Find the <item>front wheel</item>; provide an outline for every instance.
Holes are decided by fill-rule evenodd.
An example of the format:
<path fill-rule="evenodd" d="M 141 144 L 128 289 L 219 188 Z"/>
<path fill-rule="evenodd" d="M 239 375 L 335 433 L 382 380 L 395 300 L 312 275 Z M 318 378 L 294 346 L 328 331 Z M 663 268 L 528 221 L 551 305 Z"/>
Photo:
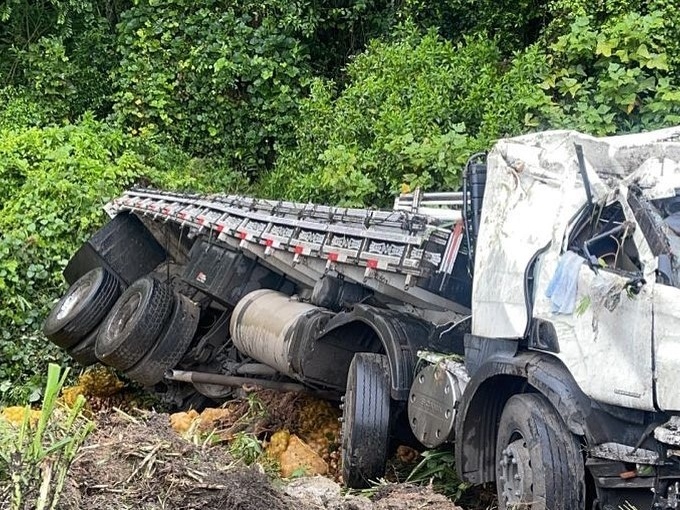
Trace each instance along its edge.
<path fill-rule="evenodd" d="M 496 453 L 496 478 L 499 510 L 509 510 L 519 508 L 537 510 L 581 510 L 585 508 L 585 484 L 584 463 L 577 438 L 570 432 L 557 412 L 544 396 L 536 394 L 522 394 L 511 397 L 506 404 L 499 424 Z"/>
<path fill-rule="evenodd" d="M 388 452 L 391 423 L 390 410 L 391 406 L 389 364 L 386 356 L 372 353 L 356 353 L 350 365 L 345 396 L 343 419 L 342 454 L 342 472 L 345 485 L 352 488 L 365 488 L 373 481 L 384 475 Z"/>

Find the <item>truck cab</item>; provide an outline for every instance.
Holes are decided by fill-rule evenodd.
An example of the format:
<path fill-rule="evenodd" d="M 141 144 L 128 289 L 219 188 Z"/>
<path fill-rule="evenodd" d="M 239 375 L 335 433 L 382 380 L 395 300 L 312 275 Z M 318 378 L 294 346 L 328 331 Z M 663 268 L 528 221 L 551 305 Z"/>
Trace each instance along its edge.
<path fill-rule="evenodd" d="M 463 403 L 467 413 L 492 412 L 483 418 L 472 416 L 470 424 L 459 423 L 456 447 L 461 475 L 476 482 L 497 481 L 501 506 L 527 502 L 525 475 L 531 477 L 531 451 L 540 440 L 562 445 L 540 461 L 548 464 L 562 458 L 549 481 L 532 479 L 557 490 L 546 491 L 542 508 L 583 508 L 585 501 L 595 502 L 602 508 L 618 508 L 627 502 L 640 508 L 671 508 L 677 504 L 677 440 L 670 440 L 679 408 L 676 384 L 679 351 L 677 347 L 678 294 L 677 191 L 680 187 L 677 129 L 653 133 L 598 139 L 571 132 L 549 132 L 499 142 L 490 155 L 485 202 L 476 250 L 472 327 L 465 346 L 485 351 L 469 365 L 471 401 L 483 396 L 500 402 Z M 555 430 L 528 441 L 519 431 L 514 436 L 504 428 L 520 419 L 527 426 L 548 426 Z M 498 431 L 496 439 L 489 434 L 485 439 L 496 444 L 495 454 L 478 434 L 481 420 Z M 527 410 L 539 406 L 551 420 L 535 417 Z M 518 472 L 506 469 L 508 459 L 525 465 Z M 492 391 L 507 384 L 519 389 Z M 566 485 L 565 479 L 580 480 Z"/>

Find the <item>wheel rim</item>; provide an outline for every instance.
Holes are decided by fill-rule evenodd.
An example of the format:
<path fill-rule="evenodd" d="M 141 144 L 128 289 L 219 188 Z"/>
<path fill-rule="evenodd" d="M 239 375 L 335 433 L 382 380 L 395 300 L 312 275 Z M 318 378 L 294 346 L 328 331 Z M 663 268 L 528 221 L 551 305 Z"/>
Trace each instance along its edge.
<path fill-rule="evenodd" d="M 142 297 L 140 293 L 133 293 L 119 309 L 112 323 L 112 331 L 116 337 L 123 335 L 134 317 L 138 312 Z"/>
<path fill-rule="evenodd" d="M 526 505 L 531 503 L 533 492 L 533 476 L 529 450 L 524 438 L 520 437 L 510 442 L 510 443 L 501 453 L 501 457 L 499 460 L 499 471 L 500 497 L 505 504 L 505 508 L 515 508 L 519 505 Z"/>
<path fill-rule="evenodd" d="M 91 280 L 87 280 L 80 285 L 67 295 L 61 305 L 56 315 L 56 320 L 61 321 L 72 313 L 85 295 L 89 294 L 92 284 Z"/>

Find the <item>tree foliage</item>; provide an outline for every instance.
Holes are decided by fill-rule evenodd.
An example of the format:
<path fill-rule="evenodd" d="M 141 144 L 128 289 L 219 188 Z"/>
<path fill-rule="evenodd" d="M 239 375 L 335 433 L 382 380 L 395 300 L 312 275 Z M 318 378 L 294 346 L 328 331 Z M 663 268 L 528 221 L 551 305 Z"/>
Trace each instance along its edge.
<path fill-rule="evenodd" d="M 219 181 L 202 166 L 176 150 L 158 146 L 154 140 L 133 140 L 116 130 L 87 116 L 80 124 L 61 127 L 0 129 L 0 222 L 0 401 L 25 396 L 42 386 L 38 378 L 45 373 L 46 363 L 59 359 L 59 353 L 37 331 L 54 298 L 64 290 L 61 272 L 72 253 L 106 220 L 102 206 L 125 187 L 141 179 L 157 186 L 179 188 L 210 189 L 227 184 L 236 188 L 239 177 L 232 176 L 229 182 L 224 171 Z"/>
<path fill-rule="evenodd" d="M 103 220 L 100 207 L 104 199 L 138 178 L 162 186 L 233 190 L 249 185 L 252 192 L 276 197 L 350 204 L 385 205 L 403 187 L 456 189 L 464 160 L 473 152 L 488 149 L 496 139 L 540 129 L 574 128 L 595 134 L 626 133 L 680 123 L 680 6 L 674 0 L 481 0 L 393 1 L 381 0 L 245 0 L 238 2 L 171 0 L 0 0 L 0 401 L 25 395 L 41 365 L 58 355 L 36 331 L 49 305 L 63 290 L 60 272 L 70 254 Z"/>
<path fill-rule="evenodd" d="M 302 101 L 300 115 L 296 125 L 297 146 L 282 153 L 275 170 L 264 179 L 263 189 L 273 196 L 283 192 L 288 198 L 338 202 L 351 205 L 381 203 L 398 192 L 400 185 L 453 188 L 458 184 L 459 171 L 471 153 L 484 148 L 493 139 L 522 129 L 525 107 L 517 104 L 532 97 L 531 74 L 525 64 L 529 56 L 505 66 L 501 52 L 492 41 L 477 36 L 455 45 L 432 32 L 421 37 L 412 27 L 406 29 L 392 42 L 375 42 L 347 67 L 347 86 L 341 88 L 333 81 L 320 79 L 314 82 L 309 98 Z"/>

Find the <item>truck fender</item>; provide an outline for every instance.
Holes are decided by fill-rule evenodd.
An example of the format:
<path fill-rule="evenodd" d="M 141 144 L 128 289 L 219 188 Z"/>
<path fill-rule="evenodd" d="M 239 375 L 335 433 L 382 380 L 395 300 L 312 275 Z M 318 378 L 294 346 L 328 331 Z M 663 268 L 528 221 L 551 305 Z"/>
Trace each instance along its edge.
<path fill-rule="evenodd" d="M 455 454 L 458 473 L 461 479 L 476 484 L 495 481 L 495 458 L 497 425 L 506 402 L 512 396 L 519 393 L 537 392 L 545 396 L 558 412 L 571 432 L 578 436 L 587 435 L 587 413 L 591 406 L 591 401 L 579 388 L 570 373 L 560 361 L 544 353 L 526 352 L 515 355 L 500 351 L 485 360 L 474 372 L 464 392 L 459 405 L 455 429 Z"/>
<path fill-rule="evenodd" d="M 402 401 L 408 399 L 418 349 L 426 347 L 431 328 L 423 321 L 405 314 L 361 304 L 354 306 L 352 310 L 339 313 L 331 319 L 318 339 L 319 343 L 334 338 L 341 340 L 345 348 L 360 352 L 368 352 L 383 349 L 388 358 L 391 384 L 391 398 Z M 363 325 L 363 329 L 369 328 L 374 335 L 373 345 L 357 335 L 347 334 L 353 328 Z M 375 342 L 376 337 L 379 342 Z"/>

